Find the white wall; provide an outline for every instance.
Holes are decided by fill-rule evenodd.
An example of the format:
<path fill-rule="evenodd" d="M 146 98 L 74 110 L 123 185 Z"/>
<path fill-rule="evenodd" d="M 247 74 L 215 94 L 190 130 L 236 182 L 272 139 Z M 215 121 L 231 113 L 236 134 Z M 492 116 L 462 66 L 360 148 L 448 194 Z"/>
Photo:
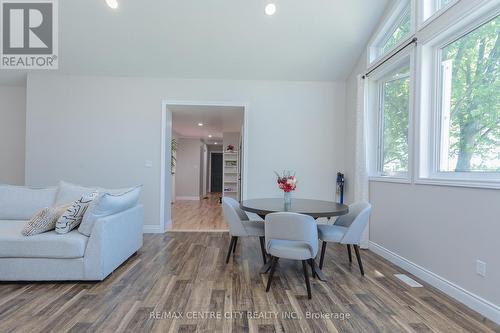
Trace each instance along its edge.
<path fill-rule="evenodd" d="M 201 167 L 200 160 L 200 147 L 202 147 L 202 142 L 198 139 L 179 138 L 177 141 L 177 155 L 176 176 L 176 180 L 175 184 L 176 188 L 176 200 L 180 200 L 190 198 L 194 198 L 199 199 L 200 195 L 200 171 Z"/>
<path fill-rule="evenodd" d="M 25 157 L 26 99 L 26 87 L 0 86 L 0 183 L 19 185 L 24 185 L 25 167 L 24 161 Z"/>
<path fill-rule="evenodd" d="M 145 224 L 159 226 L 160 194 L 161 106 L 164 100 L 220 101 L 246 103 L 248 143 L 248 173 L 246 198 L 282 196 L 275 184 L 273 170 L 291 169 L 296 171 L 299 182 L 296 197 L 334 199 L 335 172 L 343 167 L 345 85 L 339 82 L 295 82 L 161 79 L 61 76 L 44 73 L 35 73 L 28 76 L 27 103 L 26 177 L 27 184 L 38 185 L 55 184 L 60 178 L 88 185 L 95 184 L 107 187 L 120 187 L 138 183 L 144 184 L 142 199 L 146 209 Z M 145 160 L 153 161 L 153 168 L 145 168 Z M 170 205 L 166 205 L 168 217 Z"/>
<path fill-rule="evenodd" d="M 438 276 L 428 280 L 432 282 L 447 280 L 458 287 L 451 286 L 447 281 L 437 287 L 446 286 L 453 297 L 462 297 L 462 301 L 492 318 L 492 312 L 498 321 L 500 317 L 500 262 L 498 258 L 500 247 L 498 240 L 500 233 L 500 190 L 464 188 L 460 187 L 402 184 L 371 181 L 370 186 L 370 201 L 374 207 L 370 222 L 370 241 L 397 255 L 401 263 L 406 260 Z M 345 155 L 348 203 L 352 201 L 354 153 L 355 131 L 354 120 L 357 90 L 356 75 L 366 73 L 366 52 L 361 55 L 357 64 L 346 82 L 346 148 Z M 487 277 L 482 277 L 476 274 L 476 259 L 487 262 Z M 430 276 L 422 273 L 421 277 Z M 424 270 L 416 269 L 415 273 Z"/>

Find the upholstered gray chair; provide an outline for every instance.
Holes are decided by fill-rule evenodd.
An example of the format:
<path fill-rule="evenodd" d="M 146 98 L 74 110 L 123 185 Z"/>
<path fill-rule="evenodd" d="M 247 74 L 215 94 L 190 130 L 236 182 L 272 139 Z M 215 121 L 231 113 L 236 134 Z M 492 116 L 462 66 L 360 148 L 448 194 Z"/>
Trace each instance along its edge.
<path fill-rule="evenodd" d="M 323 241 L 322 244 L 321 254 L 319 267 L 322 269 L 323 265 L 326 247 L 328 242 L 338 243 L 347 245 L 349 258 L 349 261 L 352 262 L 351 250 L 350 245 L 353 245 L 356 255 L 361 274 L 364 275 L 364 271 L 359 250 L 359 245 L 364 229 L 366 228 L 371 211 L 371 205 L 366 202 L 358 202 L 349 206 L 349 213 L 338 218 L 334 225 L 318 225 L 319 239 Z"/>
<path fill-rule="evenodd" d="M 225 219 L 229 226 L 229 232 L 231 236 L 231 240 L 225 263 L 228 263 L 230 258 L 231 252 L 235 253 L 238 237 L 259 237 L 260 245 L 264 264 L 266 264 L 266 255 L 264 247 L 264 220 L 255 214 L 243 211 L 240 207 L 239 203 L 234 199 L 227 197 L 223 197 L 222 202 L 223 210 Z"/>
<path fill-rule="evenodd" d="M 313 261 L 317 254 L 318 250 L 318 236 L 316 222 L 311 216 L 288 212 L 281 212 L 279 213 L 272 213 L 267 215 L 265 221 L 266 226 L 265 231 L 266 252 L 271 255 L 272 262 L 266 290 L 266 292 L 269 292 L 277 262 L 281 258 L 297 260 L 301 260 L 309 299 L 311 299 L 311 291 L 307 266 L 307 261 L 313 267 Z"/>

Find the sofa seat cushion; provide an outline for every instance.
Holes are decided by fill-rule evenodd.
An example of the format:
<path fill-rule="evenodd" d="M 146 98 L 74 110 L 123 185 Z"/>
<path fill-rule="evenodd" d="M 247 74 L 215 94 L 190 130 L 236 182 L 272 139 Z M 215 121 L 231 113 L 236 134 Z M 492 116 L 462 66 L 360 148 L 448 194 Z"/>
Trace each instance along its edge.
<path fill-rule="evenodd" d="M 23 236 L 21 233 L 27 221 L 4 220 L 0 220 L 0 258 L 46 258 L 67 259 L 80 258 L 84 256 L 85 251 L 89 237 L 85 236 L 74 230 L 64 235 L 60 235 L 53 231 L 31 236 Z"/>

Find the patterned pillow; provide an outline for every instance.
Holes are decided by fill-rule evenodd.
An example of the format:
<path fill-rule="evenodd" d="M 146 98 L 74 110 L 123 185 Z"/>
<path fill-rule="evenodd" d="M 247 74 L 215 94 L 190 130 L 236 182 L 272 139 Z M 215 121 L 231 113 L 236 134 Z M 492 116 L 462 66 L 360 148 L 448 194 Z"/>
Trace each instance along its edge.
<path fill-rule="evenodd" d="M 22 230 L 22 234 L 25 236 L 30 236 L 40 234 L 45 232 L 50 231 L 55 229 L 57 220 L 66 210 L 69 206 L 61 206 L 59 207 L 45 208 L 39 211 L 31 218 Z"/>
<path fill-rule="evenodd" d="M 60 234 L 64 234 L 69 232 L 80 224 L 89 204 L 97 197 L 98 191 L 93 192 L 88 194 L 83 195 L 80 199 L 76 200 L 73 204 L 69 206 L 62 216 L 60 216 L 56 223 L 55 231 Z"/>

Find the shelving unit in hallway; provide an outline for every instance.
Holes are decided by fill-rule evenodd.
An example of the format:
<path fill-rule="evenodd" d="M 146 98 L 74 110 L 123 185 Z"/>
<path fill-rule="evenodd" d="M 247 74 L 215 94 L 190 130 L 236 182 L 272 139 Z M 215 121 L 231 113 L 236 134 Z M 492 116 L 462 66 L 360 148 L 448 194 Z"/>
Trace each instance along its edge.
<path fill-rule="evenodd" d="M 239 201 L 239 153 L 235 151 L 231 152 L 224 152 L 223 157 L 223 196 L 231 197 Z"/>

